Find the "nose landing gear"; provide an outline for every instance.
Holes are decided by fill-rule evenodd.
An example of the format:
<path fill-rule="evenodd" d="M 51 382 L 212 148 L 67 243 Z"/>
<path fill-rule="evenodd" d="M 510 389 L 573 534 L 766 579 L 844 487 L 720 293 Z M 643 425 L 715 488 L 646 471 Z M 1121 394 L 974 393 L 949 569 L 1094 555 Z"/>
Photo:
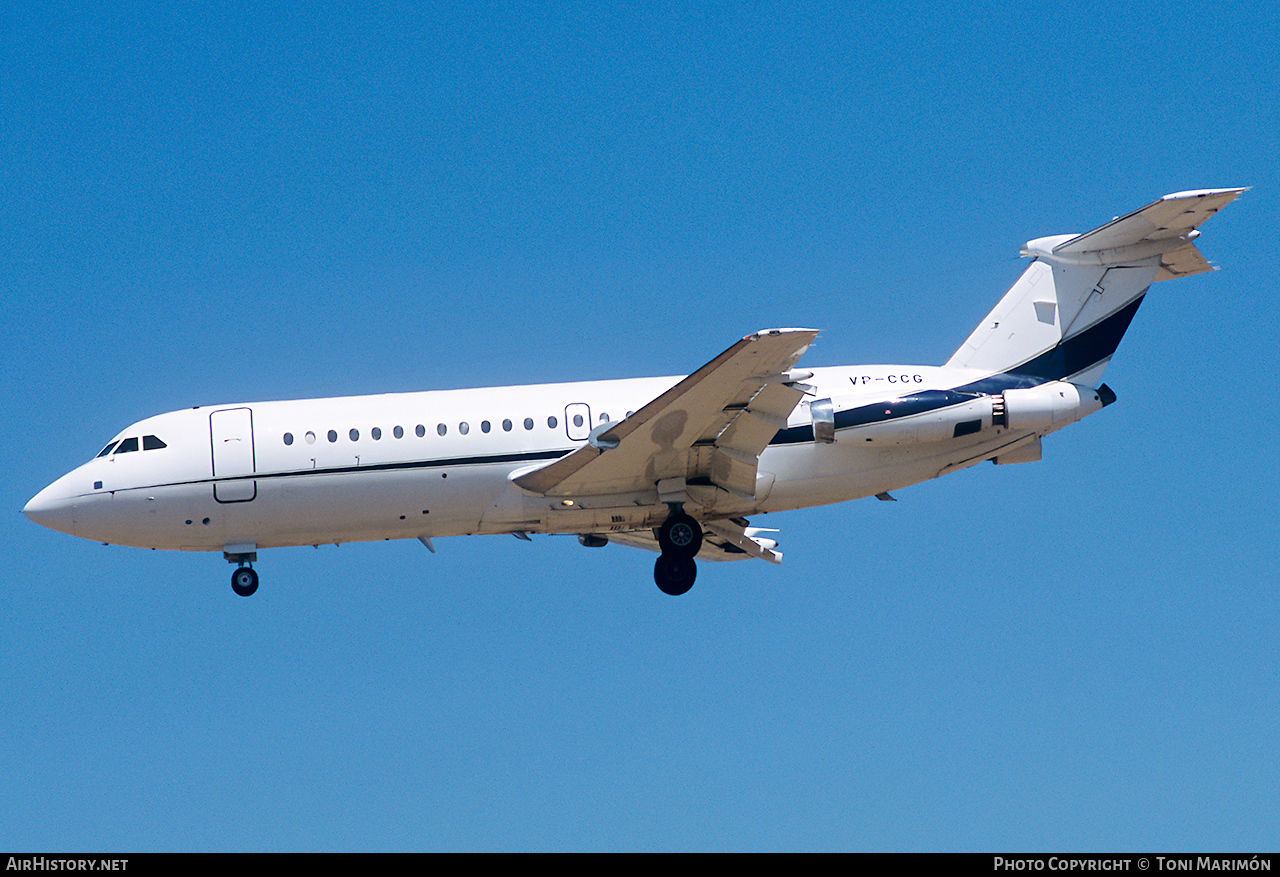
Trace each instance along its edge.
<path fill-rule="evenodd" d="M 249 543 L 238 543 L 224 546 L 223 555 L 228 562 L 238 564 L 238 568 L 233 571 L 231 583 L 234 592 L 239 596 L 248 597 L 255 593 L 258 588 L 259 581 L 258 574 L 247 564 L 251 564 L 257 560 L 256 545 Z"/>
<path fill-rule="evenodd" d="M 661 554 L 655 564 L 654 572 L 655 584 L 666 594 L 676 596 L 686 593 L 692 586 L 696 578 L 696 565 L 694 558 L 701 548 L 703 535 L 701 527 L 696 520 L 680 511 L 674 509 L 672 513 L 658 530 L 658 538 Z"/>
<path fill-rule="evenodd" d="M 258 588 L 259 582 L 258 574 L 251 567 L 243 566 L 233 571 L 232 578 L 232 587 L 237 596 L 248 597 L 255 593 Z"/>

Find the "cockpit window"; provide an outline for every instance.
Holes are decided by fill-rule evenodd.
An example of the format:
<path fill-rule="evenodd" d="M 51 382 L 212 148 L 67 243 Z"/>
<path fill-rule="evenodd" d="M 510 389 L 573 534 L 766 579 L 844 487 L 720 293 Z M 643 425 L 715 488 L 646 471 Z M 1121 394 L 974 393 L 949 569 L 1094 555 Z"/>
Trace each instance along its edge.
<path fill-rule="evenodd" d="M 96 457 L 105 457 L 112 451 L 116 444 L 114 440 L 106 446 Z"/>
<path fill-rule="evenodd" d="M 143 437 L 143 450 L 148 450 L 161 449 L 167 447 L 166 443 L 165 443 L 155 435 L 147 435 Z"/>
<path fill-rule="evenodd" d="M 139 439 L 135 436 L 121 441 L 115 451 L 116 454 L 132 452 L 139 450 Z"/>

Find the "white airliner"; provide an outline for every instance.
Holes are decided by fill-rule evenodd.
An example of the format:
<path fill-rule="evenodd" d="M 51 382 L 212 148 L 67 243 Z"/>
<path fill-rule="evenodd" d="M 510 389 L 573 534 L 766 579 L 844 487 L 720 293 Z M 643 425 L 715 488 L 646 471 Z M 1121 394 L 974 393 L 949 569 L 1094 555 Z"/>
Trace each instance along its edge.
<path fill-rule="evenodd" d="M 781 559 L 772 531 L 751 526 L 748 516 L 878 496 L 988 460 L 1001 464 L 1040 460 L 1041 438 L 1113 402 L 1116 395 L 1099 380 L 1151 283 L 1213 270 L 1193 243 L 1202 224 L 1245 189 L 1178 192 L 1084 234 L 1038 238 L 1021 248 L 1031 265 L 942 367 L 873 365 L 796 370 L 816 330 L 770 329 L 746 336 L 688 376 L 205 406 L 153 416 L 127 427 L 94 458 L 43 489 L 23 509 L 30 520 L 88 540 L 146 548 L 220 552 L 232 563 L 234 592 L 247 597 L 257 589 L 256 554 L 261 548 L 412 538 L 432 549 L 436 537 L 467 534 L 572 533 L 589 548 L 613 542 L 660 552 L 653 576 L 664 593 L 683 594 L 696 579 L 695 560 Z"/>

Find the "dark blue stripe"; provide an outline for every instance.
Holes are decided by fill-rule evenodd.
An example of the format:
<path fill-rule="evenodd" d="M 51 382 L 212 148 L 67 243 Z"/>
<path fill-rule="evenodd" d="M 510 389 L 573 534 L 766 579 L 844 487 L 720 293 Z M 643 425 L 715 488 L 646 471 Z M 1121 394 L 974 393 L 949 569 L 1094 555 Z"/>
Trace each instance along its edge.
<path fill-rule="evenodd" d="M 997 395 L 1011 389 L 1025 389 L 1041 385 L 1048 381 L 1043 378 L 1019 374 L 1001 373 L 954 388 L 957 392 L 972 393 L 979 395 Z"/>
<path fill-rule="evenodd" d="M 836 429 L 848 428 L 878 423 L 914 415 L 971 401 L 980 394 L 972 392 L 960 392 L 953 390 L 927 390 L 838 412 L 834 415 Z"/>
<path fill-rule="evenodd" d="M 227 476 L 151 485 L 138 488 L 121 488 L 121 490 L 146 489 L 150 487 L 168 487 L 235 482 L 270 480 L 283 478 L 361 473 L 423 469 L 434 469 L 476 465 L 522 463 L 554 460 L 571 453 L 572 449 L 565 449 L 481 456 L 430 459 L 389 463 L 266 472 L 259 472 L 238 476 Z"/>
<path fill-rule="evenodd" d="M 1107 318 L 1074 336 L 1061 342 L 1052 349 L 1022 365 L 1010 370 L 1015 374 L 1039 378 L 1043 381 L 1060 380 L 1083 371 L 1113 355 L 1144 298 L 1144 294 Z"/>
<path fill-rule="evenodd" d="M 1120 310 L 1084 331 L 1063 341 L 1047 352 L 1005 373 L 995 375 L 954 388 L 958 392 L 971 392 L 994 395 L 1009 389 L 1021 389 L 1064 378 L 1080 373 L 1113 355 L 1145 296 L 1140 296 Z"/>
<path fill-rule="evenodd" d="M 955 390 L 926 390 L 920 392 L 885 400 L 835 413 L 835 426 L 837 430 L 885 422 L 969 402 L 983 394 L 976 391 L 963 392 Z M 811 425 L 786 428 L 778 432 L 770 444 L 793 444 L 813 441 L 813 431 Z"/>

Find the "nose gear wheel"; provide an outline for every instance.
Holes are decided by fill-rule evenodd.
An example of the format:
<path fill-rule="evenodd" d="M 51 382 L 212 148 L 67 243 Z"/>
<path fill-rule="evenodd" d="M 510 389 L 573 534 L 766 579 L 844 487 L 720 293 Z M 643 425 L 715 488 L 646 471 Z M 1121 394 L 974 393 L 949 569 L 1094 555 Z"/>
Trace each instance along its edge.
<path fill-rule="evenodd" d="M 232 573 L 232 587 L 237 596 L 248 597 L 255 593 L 259 585 L 258 574 L 250 567 L 239 567 Z"/>

